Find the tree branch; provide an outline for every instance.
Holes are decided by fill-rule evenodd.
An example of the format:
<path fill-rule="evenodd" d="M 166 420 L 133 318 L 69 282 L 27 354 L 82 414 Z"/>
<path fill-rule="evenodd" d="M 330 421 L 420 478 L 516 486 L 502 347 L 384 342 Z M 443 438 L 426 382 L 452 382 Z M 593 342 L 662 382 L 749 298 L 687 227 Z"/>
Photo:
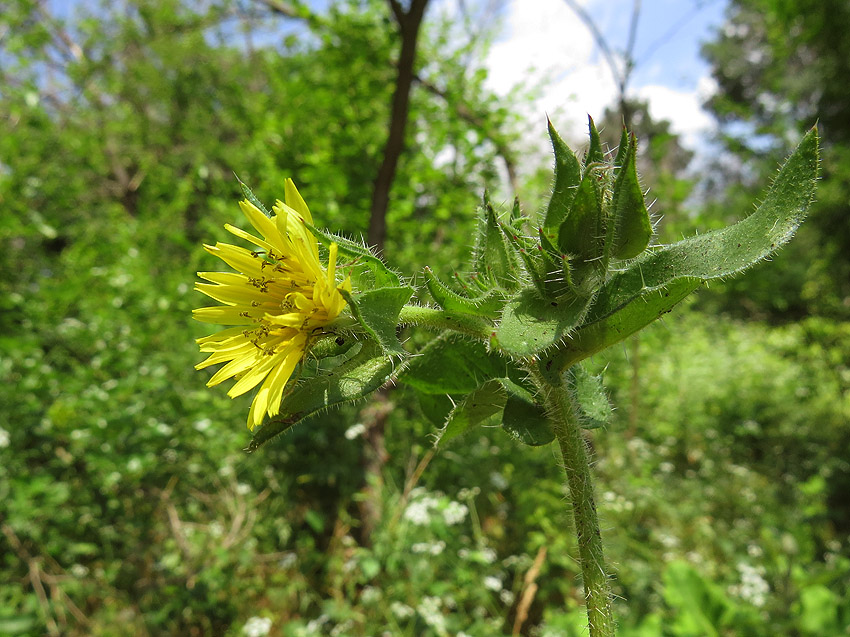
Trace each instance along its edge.
<path fill-rule="evenodd" d="M 496 148 L 497 153 L 504 161 L 512 193 L 516 193 L 518 186 L 518 181 L 513 151 L 507 141 L 502 137 L 489 134 L 486 116 L 474 112 L 468 105 L 458 102 L 452 102 L 446 92 L 441 89 L 428 80 L 424 79 L 418 75 L 414 75 L 414 81 L 432 94 L 441 98 L 454 108 L 458 116 L 486 135 Z"/>

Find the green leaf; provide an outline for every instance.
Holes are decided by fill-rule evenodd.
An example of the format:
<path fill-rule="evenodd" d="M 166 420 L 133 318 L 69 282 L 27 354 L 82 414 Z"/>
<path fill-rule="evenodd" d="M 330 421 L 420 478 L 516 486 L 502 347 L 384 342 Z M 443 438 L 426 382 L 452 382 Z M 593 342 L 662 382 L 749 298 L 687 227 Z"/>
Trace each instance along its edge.
<path fill-rule="evenodd" d="M 513 439 L 530 446 L 541 446 L 549 443 L 555 438 L 544 409 L 534 401 L 532 394 L 517 384 L 507 379 L 498 379 L 507 393 L 507 397 L 502 418 L 502 427 Z"/>
<path fill-rule="evenodd" d="M 572 272 L 568 256 L 559 251 L 552 241 L 552 237 L 543 228 L 539 228 L 538 232 L 540 244 L 540 250 L 547 268 L 544 281 L 545 292 L 544 297 L 549 296 L 559 297 L 571 291 L 575 291 L 572 278 Z"/>
<path fill-rule="evenodd" d="M 467 432 L 473 427 L 491 422 L 495 425 L 498 421 L 497 416 L 504 408 L 507 397 L 507 393 L 499 380 L 490 380 L 474 390 L 456 405 L 449 415 L 445 426 L 440 433 L 438 445 L 442 445 Z"/>
<path fill-rule="evenodd" d="M 397 287 L 401 285 L 401 280 L 398 274 L 389 269 L 380 258 L 376 256 L 365 246 L 338 235 L 321 230 L 304 221 L 306 226 L 322 245 L 329 247 L 331 243 L 337 243 L 339 255 L 348 257 L 368 267 L 373 274 L 375 287 Z"/>
<path fill-rule="evenodd" d="M 801 590 L 799 596 L 800 609 L 799 614 L 799 626 L 804 635 L 840 635 L 842 630 L 840 621 L 842 602 L 834 592 L 822 584 L 810 584 Z"/>
<path fill-rule="evenodd" d="M 590 142 L 588 150 L 585 156 L 584 164 L 585 168 L 594 163 L 602 163 L 604 160 L 604 156 L 599 133 L 591 116 L 588 115 L 588 123 Z"/>
<path fill-rule="evenodd" d="M 400 380 L 422 392 L 442 394 L 465 394 L 476 389 L 489 379 L 508 376 L 511 363 L 497 352 L 488 352 L 484 344 L 453 332 L 445 332 L 423 348 L 420 354 L 411 360 Z"/>
<path fill-rule="evenodd" d="M 548 276 L 548 256 L 544 254 L 536 243 L 529 238 L 521 236 L 518 232 L 502 224 L 502 229 L 509 243 L 519 255 L 540 296 L 544 296 L 548 293 L 546 283 Z"/>
<path fill-rule="evenodd" d="M 546 359 L 540 361 L 543 373 L 557 374 L 578 362 L 623 340 L 662 316 L 703 283 L 697 279 L 679 279 L 668 286 L 636 298 L 626 305 L 603 319 L 588 323 L 579 328 Z"/>
<path fill-rule="evenodd" d="M 280 414 L 260 427 L 255 433 L 251 442 L 246 450 L 250 453 L 255 451 L 266 442 L 286 431 L 309 415 L 338 404 L 356 401 L 374 391 L 391 379 L 399 367 L 392 357 L 386 356 L 379 345 L 371 341 L 365 341 L 358 353 L 341 365 L 323 375 L 299 381 L 291 381 L 292 387 L 288 394 L 284 395 Z"/>
<path fill-rule="evenodd" d="M 575 155 L 559 136 L 552 124 L 548 121 L 548 128 L 553 147 L 555 158 L 555 178 L 553 190 L 547 209 L 543 225 L 547 228 L 558 228 L 567 215 L 575 197 L 576 190 L 581 180 L 581 167 Z"/>
<path fill-rule="evenodd" d="M 494 210 L 485 192 L 482 214 L 480 219 L 473 264 L 475 271 L 495 284 L 509 290 L 517 288 L 517 273 L 518 265 L 513 252 L 507 245 Z"/>
<path fill-rule="evenodd" d="M 413 390 L 415 392 L 421 411 L 428 421 L 435 426 L 441 428 L 445 425 L 449 414 L 456 404 L 452 396 L 448 394 L 436 394 Z M 457 401 L 461 399 L 461 396 L 456 396 Z"/>
<path fill-rule="evenodd" d="M 664 583 L 664 597 L 667 604 L 677 611 L 672 625 L 677 635 L 699 635 L 707 637 L 719 637 L 728 620 L 732 618 L 734 611 L 733 603 L 717 585 L 706 580 L 690 565 L 682 561 L 673 561 L 668 564 L 663 575 Z"/>
<path fill-rule="evenodd" d="M 611 256 L 618 259 L 628 259 L 636 257 L 646 249 L 652 235 L 652 227 L 636 171 L 636 139 L 630 136 L 624 158 L 615 180 L 612 200 L 611 243 Z"/>
<path fill-rule="evenodd" d="M 532 356 L 550 347 L 568 335 L 581 321 L 585 314 L 589 304 L 589 299 L 571 295 L 564 295 L 557 300 L 540 298 L 534 289 L 526 289 L 510 300 L 506 306 L 496 332 L 496 339 L 500 348 L 511 355 L 524 358 Z"/>
<path fill-rule="evenodd" d="M 515 197 L 511 211 L 509 220 L 510 222 L 510 226 L 516 230 L 519 231 L 528 220 L 522 213 L 518 197 Z"/>
<path fill-rule="evenodd" d="M 782 168 L 763 202 L 753 214 L 739 222 L 726 228 L 693 237 L 645 254 L 622 271 L 614 274 L 602 287 L 587 318 L 587 323 L 602 319 L 638 297 L 667 286 L 681 278 L 708 280 L 725 277 L 741 272 L 774 252 L 789 240 L 805 217 L 814 195 L 818 166 L 818 138 L 814 128 L 803 140 Z"/>
<path fill-rule="evenodd" d="M 424 271 L 427 288 L 434 299 L 446 312 L 452 312 L 490 318 L 495 318 L 505 301 L 504 293 L 496 289 L 472 299 L 461 296 L 440 281 L 427 265 Z"/>
<path fill-rule="evenodd" d="M 237 179 L 243 194 L 247 200 L 259 209 L 264 214 L 271 219 L 272 215 L 259 199 L 255 195 L 249 187 L 234 173 L 234 177 Z"/>
<path fill-rule="evenodd" d="M 582 416 L 581 423 L 582 427 L 589 429 L 597 428 L 603 426 L 609 422 L 613 414 L 613 410 L 607 396 L 600 376 L 592 375 L 580 365 L 576 365 L 569 370 L 572 377 L 572 388 Z"/>
<path fill-rule="evenodd" d="M 350 305 L 352 313 L 362 326 L 382 347 L 389 354 L 406 354 L 396 334 L 399 312 L 412 295 L 414 290 L 410 287 L 388 287 L 368 291 L 355 295 L 344 290 L 339 291 Z"/>

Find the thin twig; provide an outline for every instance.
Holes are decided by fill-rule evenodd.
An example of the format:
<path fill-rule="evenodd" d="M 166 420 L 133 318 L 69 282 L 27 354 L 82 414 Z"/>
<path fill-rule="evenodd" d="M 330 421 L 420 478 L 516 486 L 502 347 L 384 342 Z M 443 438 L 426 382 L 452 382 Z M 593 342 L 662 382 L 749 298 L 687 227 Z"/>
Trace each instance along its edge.
<path fill-rule="evenodd" d="M 523 591 L 518 606 L 512 634 L 514 637 L 520 634 L 522 626 L 527 619 L 529 610 L 538 589 L 538 587 L 535 581 L 543 565 L 547 552 L 546 546 L 541 546 L 538 551 L 534 561 L 529 570 L 524 577 Z"/>

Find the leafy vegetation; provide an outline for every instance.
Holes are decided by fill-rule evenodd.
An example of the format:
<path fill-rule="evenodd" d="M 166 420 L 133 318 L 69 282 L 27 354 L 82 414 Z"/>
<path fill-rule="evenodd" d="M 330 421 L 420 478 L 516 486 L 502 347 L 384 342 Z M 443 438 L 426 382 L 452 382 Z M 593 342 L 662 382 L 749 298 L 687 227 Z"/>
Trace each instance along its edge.
<path fill-rule="evenodd" d="M 0 635 L 246 635 L 271 619 L 270 635 L 582 635 L 586 631 L 575 543 L 552 448 L 516 445 L 516 429 L 484 426 L 433 447 L 436 424 L 452 406 L 432 371 L 371 401 L 316 414 L 249 456 L 244 417 L 251 399 L 206 390 L 193 338 L 207 333 L 189 317 L 201 301 L 190 291 L 194 272 L 211 266 L 199 243 L 224 237 L 221 226 L 238 214 L 239 175 L 265 203 L 281 197 L 285 177 L 294 177 L 323 225 L 352 238 L 364 234 L 387 133 L 401 36 L 392 10 L 383 2 L 345 2 L 317 14 L 299 3 L 214 1 L 200 4 L 130 1 L 102 7 L 83 2 L 72 16 L 48 15 L 42 3 L 14 0 L 0 15 L 0 590 Z M 845 178 L 847 102 L 842 96 L 846 11 L 839 3 L 790 3 L 734 1 L 725 27 L 706 51 L 721 81 L 714 108 L 722 118 L 752 122 L 765 146 L 727 137 L 746 182 L 715 174 L 714 199 L 692 222 L 715 228 L 747 215 L 752 197 L 817 117 L 824 127 L 823 178 L 811 225 L 771 263 L 683 305 L 625 348 L 611 348 L 586 360 L 586 383 L 599 376 L 615 408 L 607 425 L 584 431 L 591 442 L 621 635 L 840 635 L 849 623 L 850 533 L 850 329 L 846 323 Z M 481 62 L 488 35 L 473 28 L 485 16 L 467 15 L 462 29 L 430 7 L 421 28 L 403 153 L 390 191 L 385 252 L 408 278 L 429 262 L 434 276 L 414 280 L 417 295 L 470 310 L 452 280 L 476 231 L 475 210 L 486 187 L 503 222 L 501 172 L 512 172 L 519 149 L 512 104 L 487 93 Z M 636 159 L 643 186 L 667 184 L 671 238 L 691 233 L 680 175 L 655 161 L 670 133 L 662 127 L 645 147 L 659 169 L 657 178 Z M 495 377 L 494 361 L 473 350 L 451 364 Z M 521 379 L 500 368 L 494 393 L 522 397 Z M 423 334 L 406 328 L 399 335 L 410 351 L 424 346 Z M 605 404 L 587 402 L 585 426 L 604 418 Z M 764 53 L 758 66 L 734 66 L 755 45 Z M 505 300 L 496 294 L 471 305 L 484 315 Z"/>

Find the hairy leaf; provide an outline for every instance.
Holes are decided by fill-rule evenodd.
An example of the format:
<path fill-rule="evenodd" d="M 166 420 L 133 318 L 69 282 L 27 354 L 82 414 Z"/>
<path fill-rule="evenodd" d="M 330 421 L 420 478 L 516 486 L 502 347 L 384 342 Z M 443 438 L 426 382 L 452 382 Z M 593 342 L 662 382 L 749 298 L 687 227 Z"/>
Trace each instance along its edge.
<path fill-rule="evenodd" d="M 816 131 L 812 128 L 783 166 L 763 202 L 753 214 L 734 225 L 721 230 L 694 237 L 642 255 L 621 272 L 616 273 L 604 284 L 579 328 L 541 363 L 543 372 L 555 373 L 629 336 L 668 311 L 706 280 L 728 276 L 738 273 L 768 256 L 789 240 L 806 215 L 814 194 L 818 167 L 818 140 Z"/>
<path fill-rule="evenodd" d="M 497 417 L 504 408 L 507 398 L 507 394 L 499 380 L 490 380 L 471 392 L 455 406 L 449 415 L 445 426 L 440 434 L 438 444 L 441 445 L 465 433 L 474 427 L 489 422 L 498 423 Z"/>
<path fill-rule="evenodd" d="M 573 295 L 565 295 L 556 300 L 541 299 L 534 289 L 526 289 L 508 302 L 496 331 L 496 339 L 500 348 L 510 355 L 524 358 L 532 356 L 552 346 L 565 337 L 580 323 L 589 305 L 589 299 Z"/>
<path fill-rule="evenodd" d="M 592 375 L 580 365 L 575 365 L 570 371 L 572 378 L 572 388 L 576 402 L 582 415 L 581 426 L 588 429 L 597 428 L 603 426 L 609 422 L 613 414 L 613 410 L 607 396 L 600 376 Z"/>
<path fill-rule="evenodd" d="M 238 182 L 241 190 L 246 199 L 260 210 L 264 214 L 271 219 L 272 215 L 268 210 L 247 185 L 234 173 L 234 176 Z"/>
<path fill-rule="evenodd" d="M 600 135 L 591 116 L 588 116 L 588 123 L 590 142 L 588 150 L 585 156 L 584 164 L 585 168 L 594 163 L 600 163 L 604 161 L 604 154 L 602 150 Z"/>
<path fill-rule="evenodd" d="M 494 210 L 485 192 L 484 201 L 480 219 L 473 264 L 475 271 L 482 277 L 488 279 L 491 283 L 509 290 L 517 288 L 517 276 L 518 264 L 513 251 L 507 245 Z M 491 286 L 486 286 L 488 291 Z"/>
<path fill-rule="evenodd" d="M 785 163 L 763 202 L 753 214 L 732 226 L 690 238 L 645 254 L 622 271 L 614 274 L 602 287 L 586 319 L 587 324 L 602 319 L 630 303 L 634 299 L 668 286 L 675 281 L 685 278 L 707 280 L 729 276 L 741 272 L 774 252 L 791 238 L 806 215 L 814 195 L 818 166 L 818 140 L 816 131 L 812 129 Z"/>
<path fill-rule="evenodd" d="M 412 386 L 421 392 L 445 394 L 463 394 L 473 391 L 489 379 L 508 376 L 511 363 L 503 356 L 495 352 L 488 352 L 484 344 L 452 332 L 446 332 L 430 342 L 419 355 L 413 358 L 401 378 L 402 382 Z"/>
<path fill-rule="evenodd" d="M 413 293 L 413 289 L 409 287 L 388 287 L 368 291 L 355 295 L 344 290 L 339 290 L 350 306 L 352 313 L 366 331 L 384 348 L 385 352 L 392 354 L 405 354 L 396 334 L 399 313 Z"/>
<path fill-rule="evenodd" d="M 351 258 L 359 263 L 366 265 L 373 274 L 375 281 L 375 287 L 393 287 L 401 285 L 400 276 L 388 268 L 379 257 L 375 256 L 366 246 L 341 236 L 321 230 L 306 222 L 305 225 L 317 239 L 320 243 L 327 247 L 332 243 L 336 243 L 338 247 L 338 254 Z"/>
<path fill-rule="evenodd" d="M 535 402 L 533 395 L 526 389 L 508 379 L 499 379 L 507 394 L 502 420 L 502 427 L 513 439 L 530 446 L 541 446 L 549 443 L 555 438 L 543 407 Z"/>
<path fill-rule="evenodd" d="M 466 298 L 456 293 L 438 279 L 433 273 L 430 268 L 426 266 L 424 273 L 427 287 L 433 298 L 442 308 L 448 312 L 471 315 L 489 318 L 495 318 L 503 305 L 505 296 L 498 288 L 474 298 Z"/>

